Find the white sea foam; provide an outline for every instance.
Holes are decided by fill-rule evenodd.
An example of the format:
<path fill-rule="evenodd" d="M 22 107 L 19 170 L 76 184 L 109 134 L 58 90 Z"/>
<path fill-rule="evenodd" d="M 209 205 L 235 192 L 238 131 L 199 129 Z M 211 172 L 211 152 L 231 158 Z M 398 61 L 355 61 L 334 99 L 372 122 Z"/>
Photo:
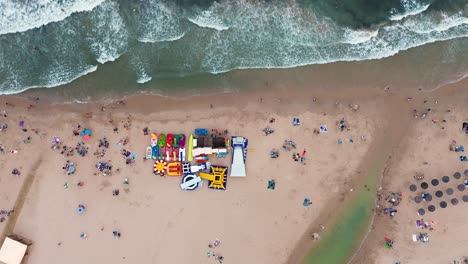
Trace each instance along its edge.
<path fill-rule="evenodd" d="M 137 38 L 140 42 L 151 43 L 167 41 L 174 41 L 183 37 L 185 33 L 180 24 L 180 16 L 175 9 L 176 7 L 166 2 L 158 1 L 154 1 L 147 4 L 133 14 L 133 18 L 134 22 L 137 26 L 137 32 L 138 36 Z"/>
<path fill-rule="evenodd" d="M 147 75 L 145 75 L 140 77 L 139 77 L 136 82 L 140 84 L 143 84 L 148 82 L 152 80 L 152 77 Z"/>
<path fill-rule="evenodd" d="M 343 38 L 344 40 L 340 43 L 357 44 L 363 43 L 369 41 L 370 41 L 378 35 L 379 31 L 377 30 L 359 30 L 345 29 L 344 31 Z"/>
<path fill-rule="evenodd" d="M 97 71 L 98 67 L 97 65 L 94 66 L 90 65 L 82 68 L 84 70 L 77 74 L 71 72 L 61 71 L 55 71 L 48 74 L 46 82 L 42 85 L 34 85 L 23 87 L 19 87 L 17 82 L 13 80 L 9 83 L 9 87 L 4 87 L 5 83 L 0 86 L 0 95 L 18 94 L 27 90 L 35 88 L 51 88 L 56 87 L 70 83 L 79 78 L 86 75 L 91 73 Z"/>
<path fill-rule="evenodd" d="M 404 10 L 404 12 L 399 14 L 398 13 L 394 14 L 390 17 L 390 20 L 394 21 L 398 21 L 410 16 L 413 16 L 421 13 L 425 11 L 429 8 L 430 4 L 425 4 L 421 3 L 416 0 L 401 0 L 401 4 Z"/>
<path fill-rule="evenodd" d="M 406 21 L 403 25 L 411 30 L 420 34 L 440 33 L 464 25 L 468 25 L 468 18 L 461 13 L 454 15 L 449 15 L 442 13 L 438 16 L 433 16 L 422 19 Z"/>
<path fill-rule="evenodd" d="M 130 14 L 133 23 L 127 23 L 120 14 L 118 2 L 107 2 L 90 12 L 86 18 L 92 25 L 91 29 L 83 34 L 89 42 L 76 44 L 72 34 L 63 39 L 59 38 L 54 48 L 64 51 L 53 58 L 56 73 L 38 71 L 40 81 L 32 84 L 27 75 L 18 70 L 17 63 L 8 63 L 12 57 L 3 64 L 0 59 L 0 75 L 6 75 L 6 81 L 0 82 L 0 91 L 15 93 L 21 90 L 37 87 L 52 87 L 70 82 L 82 75 L 80 68 L 73 71 L 74 57 L 58 56 L 62 54 L 70 54 L 84 46 L 85 50 L 91 49 L 99 63 L 113 61 L 125 52 L 129 53 L 130 63 L 136 74 L 138 83 L 144 83 L 151 80 L 152 70 L 148 74 L 144 69 L 152 69 L 159 63 L 167 63 L 162 68 L 172 76 L 187 75 L 197 72 L 221 73 L 236 69 L 275 68 L 289 68 L 313 64 L 322 64 L 340 61 L 357 61 L 377 59 L 393 56 L 401 51 L 439 41 L 468 37 L 468 18 L 461 14 L 446 14 L 438 12 L 425 12 L 381 25 L 377 29 L 367 30 L 354 30 L 343 28 L 332 20 L 313 13 L 313 10 L 306 10 L 294 4 L 273 5 L 264 1 L 236 0 L 229 0 L 213 4 L 209 9 L 189 18 L 210 18 L 209 27 L 217 30 L 202 30 L 198 27 L 190 24 L 193 33 L 185 37 L 187 23 L 181 23 L 184 15 L 168 2 L 144 2 L 138 11 Z M 136 45 L 130 49 L 128 45 L 128 34 L 142 42 L 153 42 L 166 41 L 165 45 Z M 69 29 L 66 21 L 59 24 L 65 31 L 72 30 L 81 34 L 76 28 Z M 212 23 L 213 18 L 222 18 L 221 24 Z M 83 65 L 86 54 L 82 54 L 79 65 Z M 219 30 L 219 25 L 230 30 Z M 67 70 L 61 69 L 61 65 L 67 65 Z M 31 47 L 24 53 L 29 55 Z M 84 70 L 95 71 L 97 68 Z"/>
<path fill-rule="evenodd" d="M 141 61 L 140 61 L 138 57 L 132 57 L 131 60 L 132 61 L 131 64 L 132 64 L 137 76 L 137 78 L 136 82 L 140 84 L 146 83 L 152 80 L 152 76 L 145 70 L 145 64 Z"/>
<path fill-rule="evenodd" d="M 125 24 L 119 13 L 119 5 L 114 2 L 106 2 L 94 10 L 91 18 L 94 25 L 89 33 L 88 40 L 92 49 L 96 56 L 96 60 L 100 63 L 103 64 L 107 62 L 114 61 L 124 53 L 125 53 L 128 47 L 128 35 Z"/>
<path fill-rule="evenodd" d="M 404 20 L 382 25 L 378 30 L 368 31 L 343 30 L 332 21 L 322 20 L 314 21 L 315 17 L 312 13 L 305 16 L 301 9 L 289 6 L 281 11 L 288 20 L 283 20 L 276 15 L 277 10 L 268 10 L 269 7 L 252 5 L 241 0 L 242 4 L 225 9 L 236 10 L 237 14 L 230 14 L 234 19 L 233 35 L 220 32 L 213 35 L 211 40 L 206 49 L 209 53 L 204 58 L 202 65 L 203 70 L 216 74 L 236 69 L 277 68 L 288 68 L 313 64 L 322 64 L 340 61 L 357 61 L 386 58 L 408 49 L 435 42 L 449 40 L 457 38 L 468 37 L 468 19 L 460 14 L 440 16 L 430 13 L 422 13 L 418 16 L 408 17 Z M 230 57 L 229 54 L 237 54 L 237 57 Z M 303 33 L 296 39 L 298 32 Z M 255 23 L 248 22 L 255 18 Z M 239 27 L 243 31 L 235 31 Z M 239 47 L 247 47 L 241 51 Z"/>
<path fill-rule="evenodd" d="M 0 0 L 0 35 L 9 33 L 22 32 L 45 25 L 53 22 L 57 22 L 65 19 L 73 13 L 91 11 L 106 0 L 66 0 L 62 1 L 52 0 L 16 1 L 12 0 Z"/>
<path fill-rule="evenodd" d="M 229 27 L 225 25 L 221 18 L 220 18 L 214 14 L 211 10 L 205 10 L 196 16 L 187 18 L 188 20 L 199 27 L 208 28 L 214 29 L 218 31 L 228 30 L 230 28 Z"/>
<path fill-rule="evenodd" d="M 138 39 L 139 42 L 146 43 L 166 42 L 169 42 L 178 40 L 184 37 L 185 36 L 185 32 L 178 36 L 170 37 L 166 39 L 162 39 L 160 38 L 156 39 L 144 38 L 143 37 Z"/>

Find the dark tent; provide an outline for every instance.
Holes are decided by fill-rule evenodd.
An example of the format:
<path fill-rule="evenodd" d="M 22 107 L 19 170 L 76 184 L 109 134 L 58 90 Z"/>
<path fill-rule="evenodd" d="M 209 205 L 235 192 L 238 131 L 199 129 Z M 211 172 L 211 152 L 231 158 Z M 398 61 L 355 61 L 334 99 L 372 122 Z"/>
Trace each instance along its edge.
<path fill-rule="evenodd" d="M 224 138 L 222 137 L 217 137 L 213 139 L 213 148 L 218 148 L 216 149 L 222 148 L 226 148 L 226 142 Z"/>

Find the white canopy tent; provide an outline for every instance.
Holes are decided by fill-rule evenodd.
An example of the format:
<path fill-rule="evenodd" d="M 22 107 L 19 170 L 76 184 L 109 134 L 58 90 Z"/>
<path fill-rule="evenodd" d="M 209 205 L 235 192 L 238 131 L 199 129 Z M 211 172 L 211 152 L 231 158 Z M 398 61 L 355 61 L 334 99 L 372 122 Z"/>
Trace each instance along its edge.
<path fill-rule="evenodd" d="M 21 263 L 23 259 L 27 249 L 27 245 L 21 243 L 17 241 L 7 237 L 4 242 L 0 250 L 0 264 L 19 264 Z"/>

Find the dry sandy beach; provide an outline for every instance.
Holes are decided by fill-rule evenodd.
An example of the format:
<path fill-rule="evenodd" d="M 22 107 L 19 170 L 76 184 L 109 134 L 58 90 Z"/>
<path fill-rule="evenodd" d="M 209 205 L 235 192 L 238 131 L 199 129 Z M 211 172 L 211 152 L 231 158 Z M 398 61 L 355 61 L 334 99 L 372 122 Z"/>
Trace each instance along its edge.
<path fill-rule="evenodd" d="M 194 104 L 192 100 L 180 101 L 161 98 L 130 98 L 123 103 L 113 103 L 105 106 L 97 104 L 61 105 L 8 97 L 1 98 L 0 104 L 7 114 L 0 123 L 8 123 L 8 129 L 0 134 L 0 141 L 6 152 L 0 155 L 1 185 L 0 209 L 16 211 L 0 225 L 4 235 L 15 233 L 33 241 L 26 263 L 218 263 L 214 256 L 207 257 L 208 250 L 224 257 L 223 263 L 285 263 L 302 238 L 310 240 L 311 231 L 322 232 L 319 227 L 327 225 L 320 216 L 334 209 L 344 194 L 353 188 L 353 179 L 361 158 L 372 143 L 378 115 L 377 102 L 362 100 L 359 111 L 352 110 L 347 103 L 328 100 L 318 102 L 308 98 L 292 97 L 292 103 L 268 97 L 261 98 L 256 95 L 255 99 L 239 100 L 229 96 L 199 98 Z M 143 161 L 144 151 L 150 139 L 141 132 L 144 126 L 157 133 L 193 133 L 193 128 L 204 127 L 209 129 L 228 130 L 230 135 L 241 135 L 249 138 L 249 148 L 246 178 L 228 178 L 226 191 L 208 189 L 205 185 L 192 192 L 180 190 L 180 177 L 162 177 L 152 174 L 153 161 Z M 90 150 L 84 158 L 75 153 L 72 157 L 63 157 L 58 150 L 51 149 L 52 137 L 58 136 L 65 145 L 73 146 L 82 141 L 81 137 L 73 135 L 72 131 L 78 122 L 84 128 L 92 128 L 93 134 L 85 144 Z M 307 151 L 305 165 L 293 161 L 291 153 L 280 148 L 285 139 L 293 139 L 297 145 L 297 152 Z M 111 176 L 96 175 L 96 162 L 110 160 L 114 171 Z M 99 140 L 106 137 L 111 145 L 102 159 L 94 156 Z M 137 154 L 136 163 L 128 165 L 120 153 L 123 148 Z M 68 159 L 77 165 L 77 172 L 69 177 L 62 168 Z M 336 123 L 344 117 L 350 130 L 340 131 Z M 265 137 L 261 130 L 269 124 L 276 132 Z M 230 157 L 211 160 L 212 164 L 229 164 Z M 320 134 L 312 133 L 322 125 L 328 125 L 329 132 Z M 270 159 L 271 148 L 280 149 L 279 159 Z M 266 188 L 271 178 L 277 183 L 274 191 Z M 76 212 L 79 204 L 85 205 L 86 211 L 81 216 Z M 221 244 L 212 250 L 207 246 L 218 238 Z M 299 117 L 302 125 L 293 127 L 292 117 Z M 302 203 L 307 196 L 313 204 L 306 208 Z M 124 146 L 115 144 L 128 136 L 128 144 Z M 129 189 L 124 191 L 123 184 L 125 178 L 129 179 Z M 121 231 L 121 238 L 113 237 L 113 230 Z M 17 167 L 22 174 L 18 176 L 10 174 Z M 158 99 L 166 102 L 156 107 L 152 107 Z M 19 126 L 19 121 L 24 121 L 25 133 Z M 111 195 L 114 189 L 121 190 L 118 196 Z M 216 103 L 205 103 L 201 110 L 199 101 Z M 79 238 L 82 232 L 87 234 L 86 238 Z M 31 143 L 23 142 L 30 135 Z M 275 123 L 269 123 L 270 118 L 275 118 Z"/>
<path fill-rule="evenodd" d="M 397 89 L 358 89 L 351 95 L 318 89 L 313 95 L 302 90 L 280 90 L 269 95 L 256 91 L 235 95 L 218 95 L 179 99 L 150 96 L 136 96 L 112 103 L 64 104 L 22 97 L 0 97 L 1 113 L 0 124 L 7 124 L 8 128 L 0 133 L 0 142 L 5 151 L 0 156 L 1 176 L 0 210 L 14 210 L 0 225 L 3 237 L 14 233 L 30 239 L 33 243 L 25 263 L 218 263 L 217 256 L 223 256 L 223 263 L 297 263 L 313 247 L 320 243 L 312 238 L 312 234 L 326 232 L 336 214 L 351 194 L 363 188 L 360 179 L 368 164 L 364 158 L 370 149 L 378 148 L 374 139 L 385 140 L 389 133 L 397 133 L 398 137 L 384 168 L 378 176 L 382 178 L 375 216 L 370 231 L 351 263 L 445 263 L 462 260 L 467 249 L 463 234 L 468 228 L 463 218 L 467 203 L 463 202 L 455 178 L 447 184 L 441 182 L 440 188 L 453 187 L 460 204 L 441 209 L 438 205 L 440 199 L 433 195 L 438 209 L 432 213 L 426 209 L 430 202 L 414 203 L 414 197 L 421 194 L 421 189 L 413 176 L 423 172 L 426 181 L 459 172 L 463 175 L 468 166 L 459 160 L 460 153 L 450 152 L 447 147 L 453 139 L 460 145 L 468 146 L 467 135 L 461 132 L 461 123 L 467 120 L 466 82 L 461 82 L 430 93 L 414 90 L 406 95 Z M 226 191 L 208 189 L 206 185 L 192 192 L 180 190 L 180 177 L 159 177 L 152 173 L 153 161 L 143 160 L 145 149 L 151 139 L 141 131 L 146 127 L 157 133 L 192 133 L 196 127 L 229 131 L 229 135 L 240 135 L 249 138 L 246 178 L 228 178 Z M 77 124 L 94 132 L 85 144 L 90 150 L 84 158 L 77 154 L 67 158 L 51 148 L 52 137 L 58 136 L 66 146 L 74 146 L 83 139 L 71 133 Z M 393 219 L 381 211 L 388 205 L 384 199 L 389 192 L 403 192 L 403 198 Z M 306 150 L 306 164 L 292 161 L 292 153 L 280 148 L 286 139 L 295 140 L 299 154 Z M 109 177 L 97 172 L 96 162 L 110 160 L 114 171 Z M 99 139 L 106 137 L 110 144 L 103 158 L 92 155 L 98 148 Z M 415 229 L 415 220 L 437 221 L 432 231 Z M 430 243 L 412 242 L 411 234 L 428 231 Z M 122 148 L 136 154 L 135 164 L 127 164 L 121 154 Z M 77 172 L 68 176 L 62 168 L 68 160 L 76 164 Z M 394 240 L 394 249 L 384 249 L 384 236 Z M 229 164 L 229 157 L 211 159 L 212 164 Z M 336 123 L 344 118 L 349 129 L 341 132 Z M 269 125 L 276 132 L 265 137 L 261 130 Z M 328 125 L 328 133 L 314 134 L 320 125 Z M 269 151 L 274 148 L 279 149 L 279 159 L 271 159 Z M 268 180 L 276 180 L 276 190 L 267 189 Z M 79 215 L 76 208 L 81 204 L 86 207 L 85 214 Z M 292 126 L 293 117 L 301 118 L 301 126 Z M 414 182 L 419 190 L 410 193 L 408 186 Z M 313 204 L 308 207 L 302 205 L 304 198 L 309 198 Z M 416 212 L 420 208 L 426 208 L 425 216 L 418 216 Z M 215 248 L 209 247 L 217 238 L 222 242 Z M 130 181 L 127 189 L 122 182 L 126 177 Z M 120 231 L 121 238 L 114 237 L 112 231 Z M 16 167 L 22 175 L 10 174 Z M 117 197 L 112 193 L 116 188 L 121 192 Z M 349 106 L 357 104 L 360 108 L 356 111 Z M 436 186 L 427 189 L 434 194 Z M 25 131 L 18 125 L 23 120 Z M 80 238 L 80 233 L 86 233 L 87 238 Z M 126 137 L 129 143 L 121 145 Z"/>

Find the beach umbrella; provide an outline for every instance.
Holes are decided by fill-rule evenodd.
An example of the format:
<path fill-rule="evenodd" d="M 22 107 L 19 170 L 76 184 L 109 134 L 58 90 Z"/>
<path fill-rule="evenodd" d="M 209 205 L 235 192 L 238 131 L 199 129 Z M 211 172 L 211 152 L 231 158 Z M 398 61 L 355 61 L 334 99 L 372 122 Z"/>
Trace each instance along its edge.
<path fill-rule="evenodd" d="M 421 209 L 418 209 L 417 213 L 419 213 L 417 214 L 421 216 L 425 214 L 425 210 L 423 208 L 419 208 Z"/>
<path fill-rule="evenodd" d="M 436 209 L 436 207 L 434 205 L 430 205 L 429 207 L 428 205 L 428 209 L 430 212 L 434 212 Z"/>
<path fill-rule="evenodd" d="M 436 179 L 433 179 L 431 182 L 431 183 L 433 186 L 437 186 L 439 183 L 440 182 Z"/>
<path fill-rule="evenodd" d="M 445 201 L 441 201 L 440 203 L 440 207 L 442 208 L 446 208 L 447 207 L 447 203 Z"/>
<path fill-rule="evenodd" d="M 449 176 L 444 176 L 443 175 L 442 180 L 444 183 L 448 183 L 450 180 Z"/>
<path fill-rule="evenodd" d="M 90 135 L 91 137 L 91 133 L 92 134 L 90 129 L 85 129 L 84 132 L 85 135 Z"/>
<path fill-rule="evenodd" d="M 414 199 L 414 200 L 416 203 L 420 203 L 422 201 L 422 197 L 420 196 L 416 196 Z"/>
<path fill-rule="evenodd" d="M 76 168 L 74 164 L 70 164 L 67 171 L 70 175 L 71 174 L 75 172 Z"/>
<path fill-rule="evenodd" d="M 461 177 L 461 173 L 459 172 L 455 172 L 453 176 L 455 179 L 460 179 Z"/>
<path fill-rule="evenodd" d="M 82 137 L 85 135 L 84 131 L 81 131 L 79 135 Z"/>
<path fill-rule="evenodd" d="M 426 195 L 424 199 L 426 200 L 424 201 L 431 201 L 432 200 L 432 196 L 429 194 L 427 195 Z"/>
<path fill-rule="evenodd" d="M 451 200 L 451 204 L 453 205 L 457 205 L 458 203 L 458 199 L 454 198 L 452 199 Z"/>
<path fill-rule="evenodd" d="M 465 187 L 465 185 L 463 184 L 459 184 L 457 187 L 458 190 L 460 191 L 464 191 Z"/>
<path fill-rule="evenodd" d="M 439 198 L 443 196 L 443 192 L 439 190 L 435 192 L 436 197 L 440 197 Z"/>
<path fill-rule="evenodd" d="M 89 140 L 90 136 L 86 134 L 83 136 L 84 141 L 85 140 Z"/>
<path fill-rule="evenodd" d="M 462 199 L 464 202 L 468 202 L 468 195 L 464 195 L 462 198 Z"/>
<path fill-rule="evenodd" d="M 464 173 L 465 176 L 468 176 L 468 170 L 465 170 Z"/>
<path fill-rule="evenodd" d="M 409 187 L 410 191 L 414 192 L 415 191 L 417 190 L 417 186 L 415 184 L 411 184 Z"/>
<path fill-rule="evenodd" d="M 428 184 L 426 182 L 422 182 L 424 183 L 420 183 L 422 184 L 420 185 L 422 189 L 427 189 L 428 188 Z"/>
<path fill-rule="evenodd" d="M 81 205 L 79 205 L 77 209 L 78 214 L 80 215 L 84 213 L 85 211 L 85 207 Z"/>
<path fill-rule="evenodd" d="M 452 195 L 454 192 L 455 191 L 451 188 L 447 188 L 447 189 L 446 191 L 447 195 Z"/>

